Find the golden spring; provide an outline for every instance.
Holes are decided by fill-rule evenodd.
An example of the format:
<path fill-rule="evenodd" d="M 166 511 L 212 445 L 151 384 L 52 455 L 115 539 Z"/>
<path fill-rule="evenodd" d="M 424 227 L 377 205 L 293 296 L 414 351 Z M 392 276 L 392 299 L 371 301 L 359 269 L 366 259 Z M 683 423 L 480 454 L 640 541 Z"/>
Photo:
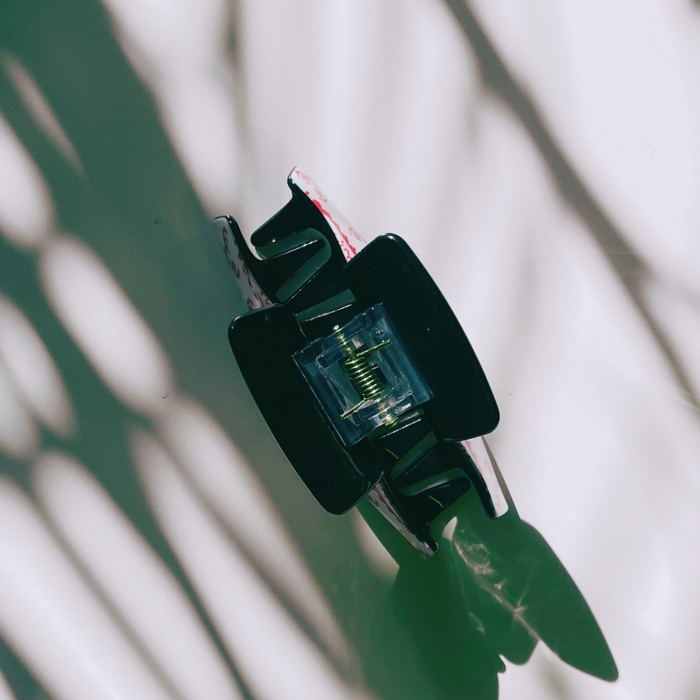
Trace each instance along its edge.
<path fill-rule="evenodd" d="M 376 371 L 371 365 L 366 357 L 362 357 L 355 355 L 346 357 L 343 361 L 343 366 L 347 376 L 353 387 L 362 399 L 366 401 L 377 398 L 384 393 L 384 385 L 379 379 Z"/>
<path fill-rule="evenodd" d="M 390 341 L 382 341 L 376 345 L 357 352 L 353 344 L 336 327 L 336 336 L 345 354 L 342 365 L 346 375 L 351 384 L 361 399 L 359 403 L 344 414 L 343 418 L 348 416 L 367 402 L 382 397 L 385 392 L 385 386 L 378 373 L 368 360 L 368 356 L 373 352 L 388 345 Z"/>

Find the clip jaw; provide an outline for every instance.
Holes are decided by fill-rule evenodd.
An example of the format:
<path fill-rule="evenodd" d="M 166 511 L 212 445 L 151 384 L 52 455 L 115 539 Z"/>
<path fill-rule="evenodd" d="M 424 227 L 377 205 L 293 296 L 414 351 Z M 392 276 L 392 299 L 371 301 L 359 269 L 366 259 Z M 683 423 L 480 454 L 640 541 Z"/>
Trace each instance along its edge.
<path fill-rule="evenodd" d="M 474 484 L 488 516 L 500 515 L 502 494 L 494 494 L 496 481 L 484 474 L 483 456 L 476 453 L 470 439 L 492 431 L 500 420 L 497 406 L 480 364 L 454 314 L 425 268 L 402 239 L 391 233 L 379 237 L 361 249 L 353 228 L 340 226 L 338 216 L 311 180 L 295 169 L 288 179 L 293 199 L 251 236 L 259 258 L 252 254 L 232 217 L 216 219 L 231 267 L 247 285 L 249 312 L 233 320 L 228 336 L 239 367 L 275 437 L 303 481 L 326 510 L 340 515 L 366 496 L 419 550 L 428 556 L 438 550 L 429 528 L 436 517 Z"/>

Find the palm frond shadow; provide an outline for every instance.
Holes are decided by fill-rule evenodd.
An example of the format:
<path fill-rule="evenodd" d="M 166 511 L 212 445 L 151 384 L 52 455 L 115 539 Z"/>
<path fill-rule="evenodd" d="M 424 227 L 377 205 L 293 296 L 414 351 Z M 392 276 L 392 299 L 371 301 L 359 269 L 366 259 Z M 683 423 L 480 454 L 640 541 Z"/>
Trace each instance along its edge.
<path fill-rule="evenodd" d="M 102 486 L 177 579 L 200 618 L 222 659 L 244 690 L 239 671 L 229 656 L 222 640 L 155 520 L 143 493 L 140 480 L 127 445 L 127 427 L 144 423 L 144 419 L 121 406 L 111 393 L 98 379 L 47 304 L 43 295 L 37 293 L 33 259 L 12 249 L 0 238 L 0 270 L 4 269 L 2 289 L 19 303 L 24 312 L 52 352 L 63 377 L 69 386 L 79 386 L 81 391 L 73 393 L 74 405 L 84 438 L 78 441 L 65 440 L 46 431 L 42 438 L 43 447 L 66 451 L 88 467 Z M 102 602 L 136 648 L 141 646 L 108 600 L 100 585 L 91 578 L 84 565 L 55 527 L 47 520 L 48 528 L 67 558 Z M 32 498 L 31 465 L 3 459 L 3 471 L 12 477 Z M 150 664 L 155 676 L 167 681 L 158 665 L 143 654 L 143 660 Z"/>
<path fill-rule="evenodd" d="M 235 373 L 226 399 L 220 397 L 221 372 L 208 344 L 208 323 L 217 322 L 226 302 L 210 302 L 206 273 L 193 274 L 192 260 L 201 261 L 200 243 L 192 234 L 206 217 L 162 127 L 152 97 L 136 77 L 115 40 L 109 18 L 100 5 L 89 0 L 60 1 L 47 5 L 36 0 L 10 0 L 0 27 L 0 49 L 18 57 L 44 93 L 80 159 L 83 171 L 76 172 L 38 127 L 6 75 L 0 69 L 0 109 L 46 181 L 55 210 L 57 230 L 66 230 L 95 249 L 165 347 L 171 351 L 174 373 L 188 393 L 205 401 L 245 456 L 253 458 L 268 435 L 249 415 L 250 400 L 236 394 Z M 477 514 L 464 514 L 456 531 L 453 556 L 422 563 L 411 550 L 402 559 L 394 600 L 432 674 L 447 688 L 467 690 L 485 698 L 496 698 L 500 654 L 519 662 L 527 658 L 534 647 L 532 629 L 567 661 L 605 678 L 613 675 L 587 607 L 575 598 L 570 580 L 557 569 L 558 561 L 535 532 L 514 515 L 494 529 L 483 527 Z M 240 674 L 149 508 L 125 437 L 136 424 L 152 430 L 151 420 L 123 406 L 100 380 L 52 310 L 41 289 L 34 253 L 18 251 L 0 237 L 0 277 L 4 289 L 25 313 L 53 355 L 74 401 L 80 435 L 66 441 L 45 434 L 42 446 L 66 450 L 85 464 L 179 581 L 233 675 L 244 689 Z M 570 170 L 564 191 L 602 231 L 601 246 L 618 250 L 617 233 L 559 151 L 523 92 L 516 89 L 509 102 L 523 111 L 530 130 L 557 169 Z M 561 581 L 562 595 L 578 616 L 573 621 L 601 652 L 591 660 L 551 622 L 536 590 L 550 581 Z M 280 491 L 274 468 L 262 462 L 259 473 L 280 509 L 293 508 L 289 495 Z M 514 91 L 506 68 L 490 57 L 483 70 L 486 82 L 506 83 L 505 96 Z M 506 600 L 511 607 L 523 604 L 537 615 L 515 619 L 510 609 L 493 596 L 502 576 L 510 582 Z M 339 560 L 354 540 L 348 523 L 341 543 L 333 543 Z M 477 44 L 481 39 L 468 12 L 469 37 Z M 476 554 L 487 557 L 496 574 L 487 574 Z M 1 657 L 13 668 L 22 664 L 11 653 Z M 8 471 L 21 482 L 23 470 L 20 464 Z M 629 292 L 641 299 L 638 288 L 629 281 Z M 488 42 L 476 51 L 495 53 Z M 251 566 L 258 565 L 252 552 L 246 552 Z M 282 598 L 282 589 L 270 582 L 271 589 Z M 632 255 L 633 263 L 643 269 L 643 261 Z M 481 541 L 486 550 L 468 549 Z M 235 546 L 244 545 L 228 530 Z M 34 683 L 17 671 L 20 682 Z M 535 571 L 524 564 L 539 561 Z M 376 523 L 378 533 L 389 525 Z M 388 679 L 389 672 L 375 674 Z"/>
<path fill-rule="evenodd" d="M 200 337 L 202 327 L 180 326 L 162 310 L 175 309 L 205 328 L 211 319 L 206 270 L 193 271 L 188 263 L 203 256 L 196 233 L 206 218 L 157 116 L 152 97 L 138 79 L 116 41 L 108 16 L 99 3 L 81 0 L 77 3 L 60 2 L 49 7 L 33 2 L 10 2 L 0 29 L 0 51 L 18 59 L 40 88 L 79 157 L 82 168 L 77 172 L 40 128 L 5 71 L 0 68 L 0 109 L 46 182 L 55 212 L 55 229 L 66 231 L 90 245 L 104 261 L 164 345 L 181 348 L 171 355 L 175 374 L 192 396 L 206 397 L 210 386 L 220 386 L 221 378 L 212 363 L 192 364 L 192 357 L 207 358 L 210 351 Z M 36 252 L 16 249 L 0 235 L 0 278 L 3 290 L 20 307 L 50 351 L 72 398 L 80 433 L 66 440 L 43 430 L 40 447 L 66 451 L 87 467 L 177 579 L 244 697 L 252 697 L 237 666 L 150 509 L 128 443 L 128 433 L 136 426 L 153 429 L 151 420 L 121 404 L 99 378 L 48 303 L 40 283 Z M 243 414 L 250 401 L 240 401 L 235 392 L 235 375 L 232 371 L 232 388 L 225 406 L 217 406 L 228 434 L 239 437 L 243 454 L 261 440 L 245 421 L 233 421 L 238 413 Z M 136 648 L 140 645 L 71 548 L 46 521 L 69 562 L 82 575 Z M 29 492 L 30 464 L 14 464 L 5 471 Z M 151 664 L 154 674 L 174 697 L 178 696 L 158 667 Z M 180 242 L 177 253 L 172 252 L 172 240 Z"/>
<path fill-rule="evenodd" d="M 655 273 L 635 248 L 630 239 L 611 218 L 556 139 L 526 88 L 522 86 L 499 52 L 467 0 L 446 0 L 446 4 L 458 23 L 473 54 L 483 83 L 512 113 L 522 126 L 539 152 L 551 175 L 554 186 L 562 198 L 584 223 L 595 244 L 615 275 L 655 343 L 678 387 L 696 413 L 700 415 L 700 401 L 697 390 L 685 364 L 670 338 L 661 326 L 644 295 L 646 285 L 655 277 Z"/>
<path fill-rule="evenodd" d="M 16 700 L 50 700 L 50 696 L 39 681 L 23 662 L 21 658 L 15 654 L 11 646 L 0 635 L 0 669 Z"/>

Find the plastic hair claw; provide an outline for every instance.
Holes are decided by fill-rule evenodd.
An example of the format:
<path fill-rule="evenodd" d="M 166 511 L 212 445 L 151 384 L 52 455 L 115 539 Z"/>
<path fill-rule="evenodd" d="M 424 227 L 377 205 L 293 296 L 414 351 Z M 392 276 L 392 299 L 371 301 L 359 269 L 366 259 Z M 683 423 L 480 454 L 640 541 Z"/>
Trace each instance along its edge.
<path fill-rule="evenodd" d="M 495 429 L 500 416 L 491 389 L 466 335 L 432 278 L 404 240 L 388 233 L 366 244 L 307 176 L 296 168 L 287 179 L 293 197 L 283 208 L 251 235 L 252 252 L 232 216 L 216 218 L 214 223 L 231 268 L 241 284 L 250 311 L 234 319 L 229 328 L 229 340 L 238 365 L 264 417 L 284 453 L 319 503 L 331 513 L 342 514 L 366 497 L 419 551 L 428 556 L 438 550 L 429 528 L 437 516 L 473 486 L 488 516 L 499 516 L 508 509 L 484 441 L 478 438 Z"/>

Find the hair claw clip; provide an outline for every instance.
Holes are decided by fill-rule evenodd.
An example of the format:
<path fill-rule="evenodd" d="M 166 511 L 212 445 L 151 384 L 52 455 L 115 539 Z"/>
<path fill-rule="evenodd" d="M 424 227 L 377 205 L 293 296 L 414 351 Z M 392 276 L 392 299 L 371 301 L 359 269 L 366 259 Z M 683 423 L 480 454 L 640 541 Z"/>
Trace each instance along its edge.
<path fill-rule="evenodd" d="M 498 408 L 482 368 L 462 328 L 432 278 L 404 240 L 394 234 L 381 235 L 367 245 L 309 177 L 295 168 L 288 179 L 292 200 L 251 235 L 254 254 L 231 216 L 214 219 L 230 267 L 238 278 L 250 310 L 232 321 L 228 337 L 238 365 L 269 427 L 294 468 L 320 504 L 331 513 L 342 514 L 366 497 L 423 555 L 431 556 L 438 549 L 429 529 L 435 518 L 473 486 L 488 516 L 501 516 L 508 507 L 484 442 L 478 438 L 495 429 L 499 419 Z"/>

